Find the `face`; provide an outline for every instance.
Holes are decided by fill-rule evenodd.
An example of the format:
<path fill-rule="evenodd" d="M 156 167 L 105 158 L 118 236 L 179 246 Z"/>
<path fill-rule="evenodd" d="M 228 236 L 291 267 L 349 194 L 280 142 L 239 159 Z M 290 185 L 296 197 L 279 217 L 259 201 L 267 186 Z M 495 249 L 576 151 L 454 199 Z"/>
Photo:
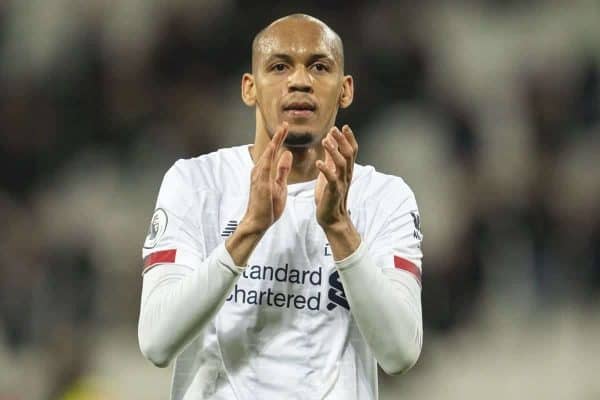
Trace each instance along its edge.
<path fill-rule="evenodd" d="M 335 35 L 315 22 L 302 20 L 289 20 L 277 23 L 269 28 L 259 43 L 258 51 L 255 57 L 253 76 L 248 74 L 243 78 L 252 86 L 254 97 L 249 104 L 257 106 L 257 118 L 262 118 L 262 123 L 268 135 L 272 137 L 278 125 L 287 120 L 290 129 L 285 144 L 290 147 L 304 147 L 311 146 L 319 142 L 334 124 L 339 106 L 346 107 L 352 102 L 352 77 L 344 76 L 336 46 Z"/>

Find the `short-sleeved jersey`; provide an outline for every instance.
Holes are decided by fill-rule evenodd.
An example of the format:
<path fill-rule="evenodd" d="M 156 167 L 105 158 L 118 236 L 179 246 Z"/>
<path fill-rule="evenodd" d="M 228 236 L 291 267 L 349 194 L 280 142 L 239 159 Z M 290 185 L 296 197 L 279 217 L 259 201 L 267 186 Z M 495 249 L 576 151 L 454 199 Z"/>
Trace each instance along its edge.
<path fill-rule="evenodd" d="M 176 358 L 172 386 L 172 399 L 324 399 L 377 399 L 377 363 L 353 319 L 326 236 L 316 221 L 314 191 L 316 181 L 288 185 L 288 197 L 283 215 L 267 232 L 254 250 L 242 275 L 213 319 Z M 143 251 L 145 273 L 167 275 L 173 263 L 191 271 L 200 267 L 205 258 L 234 232 L 247 208 L 251 172 L 253 165 L 248 145 L 224 149 L 195 158 L 177 161 L 164 177 Z M 421 236 L 418 210 L 413 193 L 401 178 L 377 172 L 373 167 L 356 164 L 348 199 L 348 208 L 353 222 L 377 267 L 399 269 L 411 275 L 420 286 L 421 272 Z"/>

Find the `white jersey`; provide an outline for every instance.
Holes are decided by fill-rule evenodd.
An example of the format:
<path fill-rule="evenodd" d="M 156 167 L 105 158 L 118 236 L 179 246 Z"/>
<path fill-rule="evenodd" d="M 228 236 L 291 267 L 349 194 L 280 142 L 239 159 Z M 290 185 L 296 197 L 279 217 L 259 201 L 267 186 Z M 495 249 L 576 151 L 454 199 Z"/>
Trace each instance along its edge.
<path fill-rule="evenodd" d="M 267 232 L 251 255 L 245 270 L 217 314 L 175 359 L 171 399 L 249 400 L 254 399 L 377 399 L 377 363 L 353 319 L 325 234 L 316 221 L 314 193 L 315 181 L 288 185 L 288 197 L 283 215 Z M 168 273 L 171 263 L 194 270 L 218 246 L 232 234 L 245 213 L 248 202 L 251 169 L 253 165 L 248 144 L 177 162 L 167 173 L 162 183 L 150 229 L 143 251 L 145 271 L 151 270 L 150 274 Z M 422 252 L 418 210 L 413 193 L 401 178 L 376 172 L 373 167 L 356 164 L 348 198 L 348 208 L 353 222 L 378 268 L 402 269 L 410 273 L 420 284 Z"/>

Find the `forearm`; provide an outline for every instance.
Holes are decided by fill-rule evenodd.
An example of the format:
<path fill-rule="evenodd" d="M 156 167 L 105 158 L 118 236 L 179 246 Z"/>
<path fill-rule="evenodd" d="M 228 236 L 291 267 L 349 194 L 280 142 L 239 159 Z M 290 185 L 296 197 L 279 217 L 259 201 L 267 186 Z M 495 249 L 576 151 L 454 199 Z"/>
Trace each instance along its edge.
<path fill-rule="evenodd" d="M 142 353 L 157 366 L 166 366 L 178 353 L 186 345 L 201 331 L 220 308 L 239 277 L 241 269 L 236 266 L 225 248 L 223 244 L 214 250 L 211 255 L 192 271 L 185 267 L 176 265 L 162 266 L 170 269 L 168 274 L 159 274 L 159 271 L 150 271 L 144 275 L 141 308 L 138 329 L 139 342 Z"/>
<path fill-rule="evenodd" d="M 422 341 L 422 326 L 420 300 L 420 290 L 413 278 L 399 271 L 391 270 L 385 271 L 375 265 L 368 253 L 366 246 L 362 243 L 355 253 L 341 261 L 336 262 L 352 314 L 363 336 L 381 367 L 389 374 L 397 374 L 406 371 L 415 364 L 420 353 Z"/>
<path fill-rule="evenodd" d="M 346 124 L 340 132 L 335 126 L 321 142 L 325 151 L 325 161 L 317 160 L 316 165 L 320 172 L 315 191 L 317 221 L 323 229 L 328 239 L 352 314 L 365 340 L 382 368 L 389 374 L 400 373 L 410 368 L 416 361 L 420 353 L 422 336 L 422 328 L 420 298 L 420 287 L 404 272 L 391 269 L 385 271 L 375 265 L 350 218 L 347 202 L 358 146 L 352 130 Z M 410 190 L 400 203 L 382 201 L 379 205 L 386 203 L 394 207 L 388 216 L 380 230 L 377 239 L 388 242 L 384 244 L 374 244 L 384 247 L 390 255 L 399 243 L 390 242 L 390 238 L 401 238 L 401 233 L 406 231 L 405 226 L 412 222 L 418 232 L 417 210 L 413 195 Z M 388 182 L 398 186 L 400 190 L 406 191 L 408 187 L 400 180 L 392 180 L 388 178 Z M 407 199 L 410 209 L 401 208 Z M 408 245 L 415 245 L 410 241 L 402 240 Z"/>
<path fill-rule="evenodd" d="M 140 346 L 143 354 L 157 366 L 166 366 L 175 355 L 200 332 L 221 307 L 243 270 L 241 266 L 245 265 L 252 252 L 264 234 L 250 227 L 251 225 L 243 221 L 226 243 L 216 248 L 210 256 L 190 273 L 185 267 L 172 265 L 172 273 L 158 277 L 151 276 L 152 272 L 144 276 L 141 310 L 138 331 Z"/>

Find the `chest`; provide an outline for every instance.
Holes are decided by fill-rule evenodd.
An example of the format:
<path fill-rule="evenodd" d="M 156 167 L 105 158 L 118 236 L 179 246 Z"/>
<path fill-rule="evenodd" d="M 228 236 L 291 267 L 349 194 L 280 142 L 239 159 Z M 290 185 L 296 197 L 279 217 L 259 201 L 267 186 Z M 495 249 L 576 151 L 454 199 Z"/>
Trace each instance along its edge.
<path fill-rule="evenodd" d="M 316 219 L 316 206 L 313 197 L 297 197 L 289 196 L 286 205 L 283 215 L 270 227 L 249 259 L 249 266 L 266 261 L 275 264 L 286 264 L 293 260 L 297 267 L 305 267 L 318 265 L 325 268 L 333 267 L 333 256 L 326 236 Z M 211 236 L 210 241 L 216 244 L 226 240 L 236 229 L 246 212 L 248 197 L 239 195 L 221 196 L 218 212 L 211 226 L 211 231 L 205 232 L 205 236 Z M 367 219 L 363 207 L 359 204 L 353 204 L 350 200 L 351 219 L 359 232 L 366 240 Z"/>
<path fill-rule="evenodd" d="M 227 297 L 219 313 L 217 325 L 223 343 L 238 342 L 241 353 L 253 354 L 253 359 L 262 361 L 274 359 L 274 354 L 286 354 L 290 363 L 297 366 L 304 365 L 309 369 L 314 368 L 307 363 L 307 357 L 313 360 L 326 359 L 325 354 L 342 352 L 352 319 L 349 305 L 326 236 L 316 220 L 314 199 L 289 196 L 283 216 L 267 231 L 253 252 L 243 273 Z M 213 233 L 221 241 L 227 240 L 246 211 L 247 199 L 230 197 L 220 202 L 220 221 Z M 354 222 L 360 224 L 360 213 L 353 213 Z"/>

